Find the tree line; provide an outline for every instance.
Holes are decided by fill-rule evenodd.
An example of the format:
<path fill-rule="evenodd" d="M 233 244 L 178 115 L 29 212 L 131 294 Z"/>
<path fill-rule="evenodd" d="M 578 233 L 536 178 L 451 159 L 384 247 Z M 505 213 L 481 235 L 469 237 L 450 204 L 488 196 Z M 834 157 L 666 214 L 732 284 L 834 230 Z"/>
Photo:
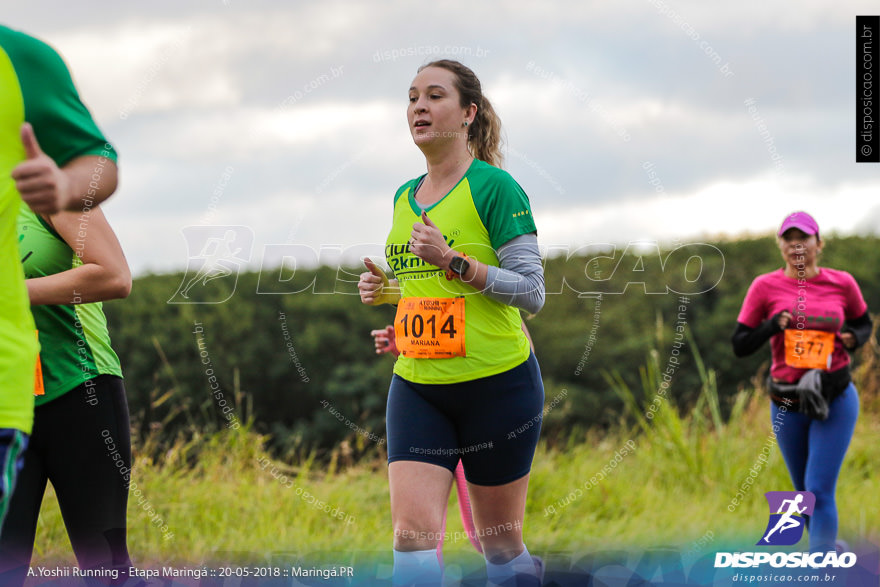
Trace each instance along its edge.
<path fill-rule="evenodd" d="M 249 422 L 280 455 L 315 454 L 321 459 L 342 443 L 355 454 L 383 450 L 385 402 L 393 361 L 389 356 L 375 356 L 370 331 L 392 322 L 394 308 L 364 306 L 355 294 L 360 267 L 327 267 L 293 272 L 280 267 L 276 276 L 247 272 L 207 281 L 188 301 L 217 303 L 168 303 L 189 277 L 183 274 L 149 275 L 136 279 L 129 299 L 105 303 L 113 343 L 122 363 L 135 433 L 169 441 L 197 430 L 210 430 Z M 610 426 L 620 420 L 624 406 L 605 378 L 616 373 L 634 389 L 641 389 L 640 367 L 653 360 L 671 376 L 669 399 L 685 408 L 695 400 L 700 388 L 694 345 L 706 367 L 715 371 L 721 403 L 725 406 L 770 360 L 766 350 L 746 359 L 735 359 L 729 341 L 745 293 L 753 277 L 784 265 L 772 238 L 763 237 L 659 248 L 655 246 L 584 246 L 545 259 L 546 303 L 540 314 L 526 319 L 541 366 L 547 396 L 543 436 L 551 443 L 567 443 L 588 430 Z M 846 270 L 855 276 L 872 311 L 880 308 L 880 240 L 876 237 L 830 237 L 819 265 Z"/>

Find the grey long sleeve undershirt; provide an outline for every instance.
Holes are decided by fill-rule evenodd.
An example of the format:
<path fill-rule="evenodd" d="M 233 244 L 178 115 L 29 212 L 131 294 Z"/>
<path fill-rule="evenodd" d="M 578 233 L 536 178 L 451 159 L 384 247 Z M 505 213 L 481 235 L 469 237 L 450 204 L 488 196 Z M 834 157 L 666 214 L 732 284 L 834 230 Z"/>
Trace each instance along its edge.
<path fill-rule="evenodd" d="M 532 233 L 515 237 L 500 247 L 497 252 L 500 267 L 488 266 L 486 287 L 482 293 L 493 300 L 521 309 L 530 314 L 535 314 L 542 308 L 545 300 L 545 288 L 542 263 L 536 235 Z"/>

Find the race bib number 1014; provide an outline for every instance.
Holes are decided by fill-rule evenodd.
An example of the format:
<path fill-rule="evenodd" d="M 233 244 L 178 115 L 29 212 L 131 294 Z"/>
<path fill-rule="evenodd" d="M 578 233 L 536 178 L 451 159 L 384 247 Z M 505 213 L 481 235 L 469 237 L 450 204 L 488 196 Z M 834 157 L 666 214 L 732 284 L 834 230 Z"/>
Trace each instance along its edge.
<path fill-rule="evenodd" d="M 449 358 L 459 356 L 466 356 L 464 315 L 465 307 L 465 298 L 433 298 L 411 297 L 403 299 L 399 302 L 394 324 L 396 344 L 402 356 L 410 358 Z"/>

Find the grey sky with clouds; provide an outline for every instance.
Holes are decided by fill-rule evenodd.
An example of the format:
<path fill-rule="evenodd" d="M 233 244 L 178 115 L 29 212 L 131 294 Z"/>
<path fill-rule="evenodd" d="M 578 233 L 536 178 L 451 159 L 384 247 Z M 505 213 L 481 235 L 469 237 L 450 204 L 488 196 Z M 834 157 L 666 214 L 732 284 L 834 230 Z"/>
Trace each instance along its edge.
<path fill-rule="evenodd" d="M 105 207 L 136 274 L 184 269 L 188 255 L 182 227 L 199 224 L 247 225 L 256 236 L 252 267 L 278 262 L 262 254 L 266 243 L 300 243 L 312 247 L 374 244 L 377 258 L 389 227 L 393 192 L 402 182 L 424 172 L 424 159 L 411 142 L 405 121 L 406 91 L 419 65 L 435 57 L 458 58 L 474 69 L 504 122 L 508 151 L 506 167 L 530 195 L 542 246 L 643 240 L 694 241 L 707 236 L 770 233 L 788 212 L 803 208 L 814 214 L 825 231 L 876 233 L 880 224 L 880 165 L 855 164 L 855 15 L 878 13 L 876 2 L 805 1 L 716 3 L 657 0 L 609 2 L 322 2 L 248 1 L 59 4 L 37 1 L 5 7 L 5 24 L 42 38 L 59 50 L 70 64 L 82 96 L 120 155 L 121 189 Z"/>

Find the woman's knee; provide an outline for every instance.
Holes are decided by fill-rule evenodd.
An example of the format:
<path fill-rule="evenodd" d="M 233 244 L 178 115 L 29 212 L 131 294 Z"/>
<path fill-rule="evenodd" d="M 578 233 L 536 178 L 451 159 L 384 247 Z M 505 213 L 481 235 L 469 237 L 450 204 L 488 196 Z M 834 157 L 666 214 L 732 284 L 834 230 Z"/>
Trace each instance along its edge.
<path fill-rule="evenodd" d="M 437 527 L 426 526 L 422 524 L 404 523 L 394 525 L 394 533 L 393 546 L 395 550 L 402 552 L 408 552 L 435 549 L 440 542 L 443 536 L 443 532 Z"/>
<path fill-rule="evenodd" d="M 817 485 L 815 481 L 811 484 L 808 479 L 805 490 L 814 494 L 815 500 L 815 508 L 821 510 L 829 507 L 836 508 L 836 503 L 835 492 L 833 488 L 828 487 L 823 484 Z"/>

